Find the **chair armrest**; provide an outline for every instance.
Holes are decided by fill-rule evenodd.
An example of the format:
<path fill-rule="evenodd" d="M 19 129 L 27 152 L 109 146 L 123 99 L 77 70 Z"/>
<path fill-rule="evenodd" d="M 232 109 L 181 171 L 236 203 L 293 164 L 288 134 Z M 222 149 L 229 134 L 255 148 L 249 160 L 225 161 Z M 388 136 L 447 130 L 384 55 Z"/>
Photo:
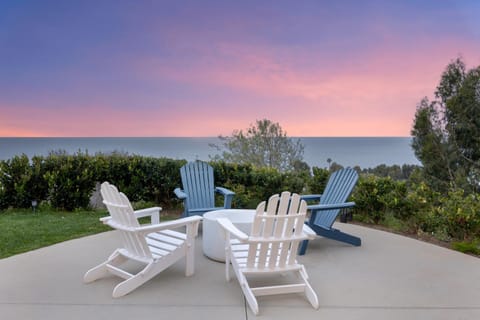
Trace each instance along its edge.
<path fill-rule="evenodd" d="M 307 236 L 308 240 L 312 240 L 316 238 L 317 236 L 317 234 L 306 224 L 304 224 L 303 229 L 303 234 Z"/>
<path fill-rule="evenodd" d="M 241 241 L 244 242 L 248 240 L 249 236 L 244 233 L 237 228 L 229 219 L 225 218 L 218 218 L 217 221 L 224 230 L 230 233 Z"/>
<path fill-rule="evenodd" d="M 151 224 L 159 224 L 159 220 L 160 220 L 159 214 L 162 209 L 161 207 L 152 207 L 150 208 L 142 209 L 134 211 L 136 217 L 139 218 L 150 216 L 151 216 Z M 112 225 L 114 225 L 109 221 L 113 218 L 111 216 L 108 216 L 98 219 L 105 224 Z M 130 230 L 132 229 L 127 229 Z"/>
<path fill-rule="evenodd" d="M 113 218 L 110 216 L 104 216 L 106 217 L 102 217 L 99 219 L 102 223 L 107 224 L 109 223 L 107 222 Z"/>
<path fill-rule="evenodd" d="M 181 227 L 193 223 L 197 223 L 203 219 L 203 217 L 197 216 L 190 217 L 182 218 L 176 220 L 168 221 L 157 224 L 151 225 L 145 225 L 138 227 L 129 227 L 124 225 L 118 224 L 110 217 L 99 218 L 103 223 L 108 225 L 113 228 L 118 230 L 130 232 L 146 233 L 146 234 L 167 229 L 173 229 Z"/>
<path fill-rule="evenodd" d="M 222 194 L 223 195 L 227 196 L 228 195 L 234 195 L 236 194 L 232 191 L 223 187 L 215 187 L 215 191 Z"/>
<path fill-rule="evenodd" d="M 175 190 L 174 188 L 174 192 L 177 197 L 178 198 L 182 200 L 186 199 L 187 198 L 187 194 L 182 190 L 180 188 L 176 188 Z"/>
<path fill-rule="evenodd" d="M 134 211 L 136 217 L 139 218 L 150 216 L 151 218 L 151 224 L 158 224 L 160 221 L 160 211 L 163 209 L 160 207 L 153 207 L 149 208 L 137 210 Z"/>
<path fill-rule="evenodd" d="M 224 198 L 224 208 L 226 209 L 230 209 L 233 198 L 233 197 L 235 194 L 235 193 L 228 189 L 221 187 L 217 187 L 216 186 L 215 191 L 220 193 L 223 194 Z"/>
<path fill-rule="evenodd" d="M 195 223 L 198 224 L 203 218 L 204 217 L 196 216 L 189 216 L 191 217 L 180 218 L 176 220 L 168 221 L 160 223 L 161 224 L 143 226 L 141 227 L 135 228 L 135 230 L 141 233 L 147 234 L 150 233 L 167 229 L 174 229 Z"/>
<path fill-rule="evenodd" d="M 322 194 L 312 194 L 310 195 L 302 195 L 301 194 L 300 199 L 307 201 L 314 201 L 312 200 L 320 201 L 320 200 L 322 196 Z"/>
<path fill-rule="evenodd" d="M 333 209 L 341 209 L 353 207 L 355 206 L 355 202 L 344 202 L 346 203 L 330 204 L 323 204 L 307 206 L 307 209 L 314 211 L 328 210 Z"/>

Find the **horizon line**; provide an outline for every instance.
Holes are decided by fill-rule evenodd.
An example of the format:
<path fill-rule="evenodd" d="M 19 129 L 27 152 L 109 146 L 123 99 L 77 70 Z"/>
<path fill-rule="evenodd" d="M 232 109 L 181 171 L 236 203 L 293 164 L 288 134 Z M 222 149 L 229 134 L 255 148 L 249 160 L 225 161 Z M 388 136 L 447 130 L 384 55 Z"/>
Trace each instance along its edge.
<path fill-rule="evenodd" d="M 222 135 L 218 136 L 0 136 L 0 139 L 7 139 L 9 138 L 18 139 L 22 138 L 27 139 L 38 139 L 49 138 L 53 139 L 58 138 L 69 138 L 73 139 L 90 138 L 118 138 L 122 139 L 129 138 L 218 138 Z M 413 136 L 287 136 L 287 138 L 413 138 Z M 221 136 L 224 137 L 230 137 L 228 136 Z"/>

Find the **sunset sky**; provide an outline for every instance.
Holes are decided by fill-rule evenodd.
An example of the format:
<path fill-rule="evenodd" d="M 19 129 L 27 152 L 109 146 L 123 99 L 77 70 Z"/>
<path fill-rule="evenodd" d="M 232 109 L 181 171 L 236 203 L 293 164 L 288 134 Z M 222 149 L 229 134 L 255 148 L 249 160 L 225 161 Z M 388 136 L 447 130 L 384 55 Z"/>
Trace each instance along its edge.
<path fill-rule="evenodd" d="M 480 0 L 359 1 L 302 1 L 252 1 L 70 0 L 1 0 L 0 5 L 0 137 L 185 136 L 205 136 L 230 135 L 234 129 L 246 128 L 256 120 L 266 118 L 280 123 L 290 136 L 409 136 L 417 104 L 425 96 L 432 98 L 442 72 L 450 61 L 460 56 L 470 69 L 480 65 Z"/>

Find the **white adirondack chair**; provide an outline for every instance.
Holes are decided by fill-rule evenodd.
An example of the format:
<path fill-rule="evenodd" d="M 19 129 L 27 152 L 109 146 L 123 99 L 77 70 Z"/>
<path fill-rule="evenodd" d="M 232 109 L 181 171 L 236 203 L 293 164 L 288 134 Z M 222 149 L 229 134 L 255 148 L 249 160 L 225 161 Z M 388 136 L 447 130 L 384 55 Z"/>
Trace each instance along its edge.
<path fill-rule="evenodd" d="M 195 216 L 159 223 L 159 213 L 161 208 L 157 207 L 134 211 L 127 197 L 108 182 L 104 182 L 101 186 L 101 194 L 111 216 L 100 219 L 104 223 L 121 232 L 123 241 L 123 247 L 116 249 L 105 262 L 89 270 L 84 276 L 84 281 L 88 283 L 103 277 L 110 273 L 125 279 L 114 288 L 113 293 L 114 298 L 128 294 L 180 259 L 186 256 L 186 277 L 194 273 L 194 239 L 197 235 L 198 225 L 202 218 Z M 118 267 L 129 259 L 145 264 L 145 268 L 136 274 L 132 274 Z M 151 224 L 140 225 L 137 218 L 151 216 Z M 170 230 L 186 227 L 186 232 Z"/>
<path fill-rule="evenodd" d="M 250 236 L 239 230 L 226 218 L 219 218 L 218 223 L 225 229 L 226 241 L 226 278 L 230 281 L 229 267 L 230 261 L 232 265 L 243 292 L 250 307 L 256 315 L 259 311 L 257 296 L 291 293 L 304 293 L 311 304 L 316 310 L 319 306 L 318 298 L 308 281 L 308 276 L 304 266 L 296 261 L 297 251 L 300 242 L 310 237 L 303 229 L 304 222 L 307 210 L 307 203 L 297 194 L 290 194 L 290 192 L 284 192 L 280 195 L 275 195 L 269 198 L 267 210 L 265 210 L 265 202 L 260 203 L 257 208 Z M 285 274 L 289 272 L 296 273 L 299 283 L 284 284 L 260 287 L 250 287 L 248 276 L 255 275 Z"/>

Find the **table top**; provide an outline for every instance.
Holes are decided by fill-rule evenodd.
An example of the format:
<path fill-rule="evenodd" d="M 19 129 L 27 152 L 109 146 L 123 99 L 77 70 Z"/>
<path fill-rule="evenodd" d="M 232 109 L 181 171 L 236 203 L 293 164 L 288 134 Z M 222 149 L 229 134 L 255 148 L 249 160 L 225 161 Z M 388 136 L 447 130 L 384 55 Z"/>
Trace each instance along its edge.
<path fill-rule="evenodd" d="M 206 220 L 216 220 L 219 218 L 227 218 L 233 222 L 231 223 L 252 223 L 256 212 L 256 210 L 252 209 L 223 209 L 219 210 L 211 211 L 205 213 L 202 217 Z"/>

